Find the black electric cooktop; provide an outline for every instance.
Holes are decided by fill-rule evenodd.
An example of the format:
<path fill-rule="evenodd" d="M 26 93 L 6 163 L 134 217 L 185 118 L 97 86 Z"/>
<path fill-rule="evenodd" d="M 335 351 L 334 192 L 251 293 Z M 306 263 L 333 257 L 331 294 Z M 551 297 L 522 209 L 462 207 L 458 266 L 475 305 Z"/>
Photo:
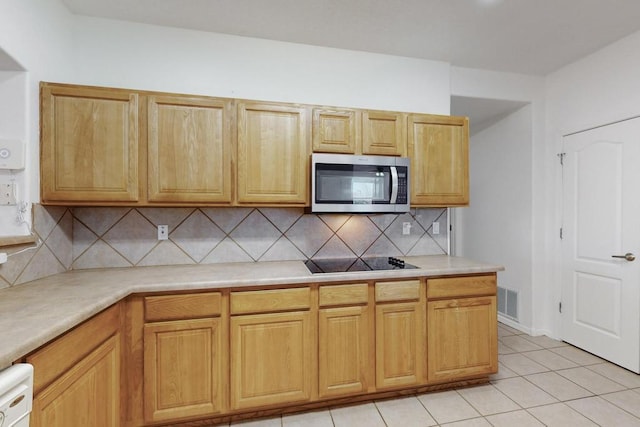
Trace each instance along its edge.
<path fill-rule="evenodd" d="M 369 257 L 367 258 L 342 258 L 306 260 L 305 264 L 311 273 L 323 273 L 346 272 L 384 270 L 415 269 L 419 267 L 406 263 L 402 260 L 392 257 Z"/>

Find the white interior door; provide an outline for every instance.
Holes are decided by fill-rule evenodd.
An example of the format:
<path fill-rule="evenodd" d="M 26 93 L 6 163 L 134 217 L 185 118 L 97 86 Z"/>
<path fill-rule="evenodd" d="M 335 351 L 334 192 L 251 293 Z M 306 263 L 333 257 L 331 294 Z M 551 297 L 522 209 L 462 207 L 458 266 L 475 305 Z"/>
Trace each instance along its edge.
<path fill-rule="evenodd" d="M 640 368 L 640 260 L 633 260 L 633 255 L 623 258 L 628 253 L 640 256 L 640 119 L 636 118 L 564 137 L 563 196 L 562 284 L 562 336 L 565 341 L 638 373 Z"/>

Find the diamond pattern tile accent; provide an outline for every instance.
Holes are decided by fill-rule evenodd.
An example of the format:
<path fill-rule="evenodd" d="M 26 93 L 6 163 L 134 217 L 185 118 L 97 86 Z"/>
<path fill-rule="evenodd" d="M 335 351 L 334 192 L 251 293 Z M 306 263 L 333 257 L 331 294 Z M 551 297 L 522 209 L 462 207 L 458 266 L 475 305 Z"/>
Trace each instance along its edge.
<path fill-rule="evenodd" d="M 382 231 L 386 230 L 393 222 L 397 216 L 394 214 L 377 214 L 375 215 L 370 215 L 369 218 L 378 228 Z"/>
<path fill-rule="evenodd" d="M 81 207 L 70 209 L 62 207 L 46 207 L 34 204 L 34 229 L 50 251 L 65 269 L 97 268 L 199 262 L 205 263 L 286 260 L 302 260 L 314 257 L 322 258 L 390 255 L 395 256 L 445 254 L 448 241 L 448 230 L 437 236 L 429 236 L 430 225 L 435 217 L 446 221 L 446 209 L 418 209 L 400 217 L 391 214 L 373 215 L 326 214 L 320 215 L 305 215 L 302 208 L 171 208 Z M 11 257 L 7 263 L 0 267 L 0 287 L 14 285 L 39 250 L 35 249 Z M 157 242 L 157 228 L 158 224 L 168 224 L 170 229 L 170 242 Z M 402 221 L 414 221 L 414 228 L 409 239 L 399 236 Z M 34 275 L 49 274 L 49 270 L 30 268 Z M 415 235 L 422 229 L 428 230 L 421 236 Z M 424 225 L 416 230 L 416 223 Z"/>
<path fill-rule="evenodd" d="M 220 228 L 228 234 L 254 210 L 250 208 L 201 208 L 200 210 L 206 215 Z"/>
<path fill-rule="evenodd" d="M 334 258 L 355 258 L 356 256 L 343 241 L 334 235 L 314 256 L 313 259 Z"/>
<path fill-rule="evenodd" d="M 278 240 L 281 235 L 278 229 L 274 226 L 258 211 L 254 210 L 249 216 L 239 224 L 229 236 L 246 252 L 255 260 L 258 260 L 269 248 L 274 243 Z"/>
<path fill-rule="evenodd" d="M 64 207 L 59 207 L 51 206 L 45 207 L 39 204 L 33 204 L 34 225 L 34 230 L 40 237 L 43 240 L 47 239 L 49 235 L 62 217 L 67 211 L 68 209 Z"/>
<path fill-rule="evenodd" d="M 297 248 L 310 258 L 331 238 L 333 234 L 331 230 L 318 216 L 312 215 L 304 215 L 284 234 Z"/>
<path fill-rule="evenodd" d="M 283 236 L 261 257 L 259 261 L 276 261 L 299 260 L 306 260 L 305 255 L 301 252 L 287 239 Z"/>
<path fill-rule="evenodd" d="M 105 242 L 100 240 L 95 243 L 77 259 L 73 262 L 72 269 L 85 269 L 96 268 L 119 267 L 130 267 L 132 264 Z"/>
<path fill-rule="evenodd" d="M 101 236 L 122 218 L 126 213 L 132 209 L 124 207 L 81 207 L 79 208 L 74 208 L 72 212 L 75 218 L 79 220 L 95 233 L 99 236 Z"/>
<path fill-rule="evenodd" d="M 64 272 L 66 269 L 54 255 L 46 245 L 42 245 L 21 274 L 16 281 L 15 284 L 20 284 L 40 278 Z"/>
<path fill-rule="evenodd" d="M 384 233 L 394 244 L 397 247 L 404 253 L 408 253 L 416 244 L 425 232 L 421 225 L 416 221 L 413 218 L 410 214 L 404 214 L 398 216 L 390 226 L 386 229 Z M 402 235 L 404 221 L 411 223 L 410 235 Z"/>
<path fill-rule="evenodd" d="M 104 241 L 110 245 L 126 258 L 129 262 L 135 265 L 148 253 L 157 245 L 157 229 L 145 218 L 135 210 L 131 210 L 127 215 L 108 231 L 103 237 Z"/>
<path fill-rule="evenodd" d="M 354 215 L 338 230 L 337 234 L 346 245 L 358 256 L 362 255 L 379 236 L 379 229 L 371 222 L 367 216 Z"/>
<path fill-rule="evenodd" d="M 440 247 L 436 241 L 430 236 L 425 232 L 420 238 L 416 244 L 411 249 L 407 254 L 412 256 L 427 255 L 438 255 L 447 253 L 444 249 Z"/>
<path fill-rule="evenodd" d="M 339 230 L 346 222 L 351 216 L 344 214 L 324 214 L 319 216 L 324 223 L 328 226 L 335 232 Z"/>
<path fill-rule="evenodd" d="M 380 235 L 380 236 L 367 250 L 362 256 L 367 257 L 392 256 L 401 256 L 403 255 L 397 247 L 384 235 Z"/>
<path fill-rule="evenodd" d="M 259 208 L 260 212 L 283 233 L 287 231 L 304 213 L 302 208 Z"/>
<path fill-rule="evenodd" d="M 72 225 L 73 221 L 71 212 L 67 210 L 53 230 L 49 235 L 45 243 L 60 262 L 64 266 L 65 270 L 70 268 L 73 260 L 72 245 Z"/>
<path fill-rule="evenodd" d="M 170 265 L 187 264 L 194 264 L 196 263 L 173 242 L 169 240 L 161 242 L 137 264 L 140 266 Z"/>
<path fill-rule="evenodd" d="M 99 239 L 93 232 L 82 223 L 74 218 L 72 228 L 73 226 L 73 240 L 72 245 L 73 259 L 75 260 L 95 242 Z"/>
<path fill-rule="evenodd" d="M 231 239 L 227 237 L 200 262 L 206 264 L 216 263 L 239 262 L 250 262 L 254 260 L 235 242 Z"/>
<path fill-rule="evenodd" d="M 170 233 L 169 237 L 174 242 L 194 260 L 199 262 L 216 246 L 226 237 L 225 233 L 211 221 L 208 217 L 198 210 L 197 210 L 190 216 L 174 231 Z"/>
<path fill-rule="evenodd" d="M 194 208 L 138 208 L 137 210 L 152 223 L 157 227 L 159 225 L 168 225 L 170 231 L 175 229 L 179 225 L 196 209 Z"/>

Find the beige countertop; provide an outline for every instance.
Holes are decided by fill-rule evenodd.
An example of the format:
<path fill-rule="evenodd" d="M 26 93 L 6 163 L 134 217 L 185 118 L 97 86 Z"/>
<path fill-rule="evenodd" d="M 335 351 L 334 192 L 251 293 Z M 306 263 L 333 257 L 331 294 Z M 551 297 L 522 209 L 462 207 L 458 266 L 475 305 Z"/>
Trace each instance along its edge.
<path fill-rule="evenodd" d="M 14 361 L 32 351 L 130 294 L 179 290 L 193 290 L 256 286 L 264 287 L 293 284 L 395 279 L 406 277 L 424 277 L 495 272 L 503 270 L 502 266 L 477 262 L 463 258 L 441 255 L 437 256 L 403 257 L 406 262 L 416 265 L 420 269 L 339 273 L 311 274 L 301 261 L 213 264 L 203 265 L 118 268 L 71 271 L 0 290 L 0 328 L 2 335 L 0 346 L 0 369 L 8 366 Z"/>

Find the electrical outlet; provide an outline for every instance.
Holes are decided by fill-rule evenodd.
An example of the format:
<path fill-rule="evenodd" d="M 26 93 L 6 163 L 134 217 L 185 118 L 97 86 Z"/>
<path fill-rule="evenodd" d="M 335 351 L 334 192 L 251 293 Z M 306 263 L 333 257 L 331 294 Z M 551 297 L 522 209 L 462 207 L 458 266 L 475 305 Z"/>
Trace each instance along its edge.
<path fill-rule="evenodd" d="M 432 233 L 433 235 L 437 235 L 440 234 L 440 226 L 439 222 L 433 222 L 432 225 Z"/>
<path fill-rule="evenodd" d="M 404 235 L 408 235 L 410 234 L 411 224 L 410 222 L 403 222 L 402 227 L 402 234 Z"/>
<path fill-rule="evenodd" d="M 7 262 L 8 258 L 8 257 L 7 253 L 0 253 L 0 264 L 3 264 Z"/>
<path fill-rule="evenodd" d="M 7 206 L 12 206 L 16 205 L 15 188 L 15 183 L 12 182 L 8 183 L 0 183 L 0 205 Z"/>
<path fill-rule="evenodd" d="M 158 225 L 158 240 L 167 240 L 168 238 L 169 231 L 168 230 L 168 225 Z"/>

